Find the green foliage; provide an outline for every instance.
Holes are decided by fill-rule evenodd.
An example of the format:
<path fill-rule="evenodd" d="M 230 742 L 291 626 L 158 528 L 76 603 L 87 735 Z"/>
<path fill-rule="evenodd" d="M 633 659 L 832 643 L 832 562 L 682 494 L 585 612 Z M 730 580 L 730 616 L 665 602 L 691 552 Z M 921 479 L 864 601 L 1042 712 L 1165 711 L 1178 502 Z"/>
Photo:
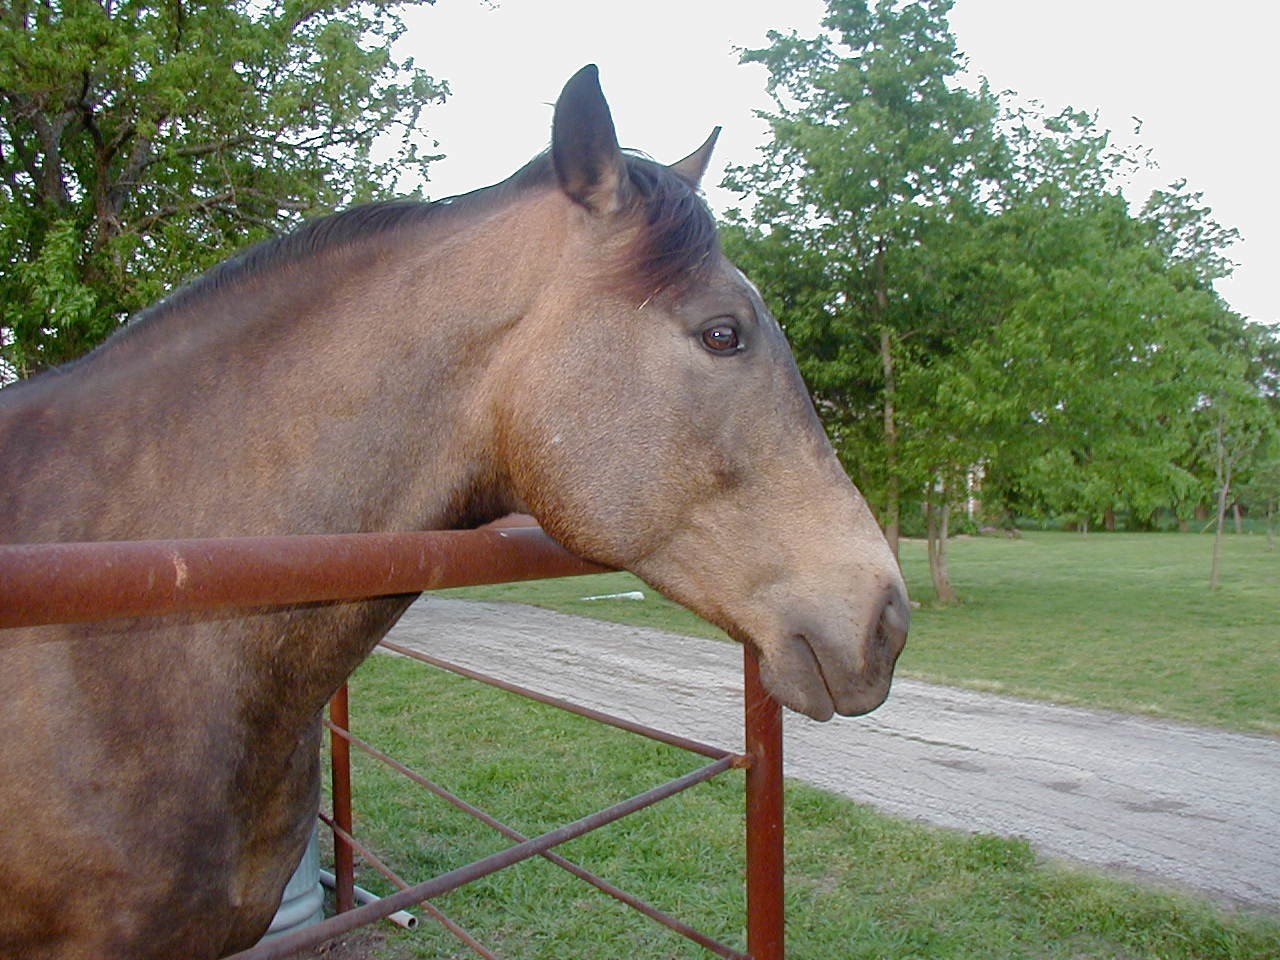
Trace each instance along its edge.
<path fill-rule="evenodd" d="M 0 382 L 81 355 L 135 311 L 242 246 L 297 222 L 300 217 L 377 195 L 391 186 L 400 171 L 427 163 L 405 136 L 384 160 L 375 157 L 371 147 L 379 133 L 411 129 L 424 105 L 443 96 L 446 89 L 408 61 L 395 62 L 388 49 L 401 30 L 397 0 L 357 0 L 185 3 L 67 1 L 59 3 L 8 2 L 0 12 L 0 301 Z"/>
<path fill-rule="evenodd" d="M 1280 511 L 1280 430 L 1272 428 L 1257 448 L 1255 457 L 1247 466 L 1246 478 L 1238 487 L 1239 496 L 1251 512 L 1264 519 L 1269 546 L 1274 548 L 1276 541 L 1276 527 L 1277 515 Z"/>
<path fill-rule="evenodd" d="M 1225 250 L 1236 238 L 1180 180 L 1134 213 L 1120 192 L 1124 177 L 1145 162 L 1142 153 L 1119 150 L 1090 114 L 1070 109 L 1049 117 L 1027 109 L 1006 109 L 984 86 L 968 91 L 955 78 L 962 59 L 946 24 L 951 3 L 939 0 L 892 4 L 829 0 L 824 34 L 812 39 L 770 34 L 770 47 L 746 52 L 743 60 L 765 64 L 777 109 L 765 115 L 775 134 L 758 164 L 731 171 L 725 184 L 753 197 L 751 208 L 729 213 L 725 245 L 759 283 L 782 321 L 837 450 L 892 532 L 905 504 L 954 502 L 978 480 L 990 514 L 1076 515 L 1084 526 L 1123 511 L 1148 520 L 1163 508 L 1188 517 L 1218 486 L 1203 439 L 1214 397 L 1274 395 L 1280 343 L 1273 330 L 1251 329 L 1216 296 L 1211 283 L 1231 272 Z"/>
<path fill-rule="evenodd" d="M 770 33 L 771 47 L 746 52 L 743 60 L 767 65 L 777 110 L 765 115 L 775 134 L 760 163 L 731 171 L 726 184 L 754 197 L 750 215 L 731 212 L 726 244 L 752 275 L 762 280 L 782 319 L 839 450 L 867 493 L 895 518 L 902 482 L 920 488 L 924 471 L 897 442 L 898 371 L 938 351 L 953 333 L 921 308 L 920 265 L 931 237 L 970 216 L 1002 156 L 994 134 L 995 100 L 985 90 L 974 95 L 952 82 L 961 65 L 946 20 L 948 0 L 906 4 L 829 3 L 824 34 L 810 40 Z M 864 457 L 868 446 L 879 446 L 882 456 Z"/>
<path fill-rule="evenodd" d="M 1214 280 L 1230 276 L 1233 266 L 1224 252 L 1241 237 L 1236 229 L 1225 227 L 1213 219 L 1211 209 L 1202 205 L 1203 194 L 1199 193 L 1186 193 L 1186 180 L 1178 180 L 1167 190 L 1155 190 L 1144 206 L 1141 215 L 1143 220 L 1155 227 L 1155 242 L 1167 265 L 1173 269 L 1181 268 L 1185 273 L 1187 283 L 1206 290 Z"/>

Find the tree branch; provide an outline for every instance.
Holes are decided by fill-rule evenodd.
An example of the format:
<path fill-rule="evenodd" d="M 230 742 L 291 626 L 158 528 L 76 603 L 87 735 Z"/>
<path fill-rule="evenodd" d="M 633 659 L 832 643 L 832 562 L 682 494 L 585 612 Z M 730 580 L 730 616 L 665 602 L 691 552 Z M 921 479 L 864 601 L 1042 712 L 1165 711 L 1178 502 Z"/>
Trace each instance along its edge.
<path fill-rule="evenodd" d="M 156 162 L 168 156 L 175 157 L 189 157 L 200 156 L 218 152 L 237 146 L 252 142 L 256 138 L 247 134 L 199 144 L 176 147 L 159 154 L 153 154 L 148 157 L 146 165 Z"/>
<path fill-rule="evenodd" d="M 157 223 L 174 216 L 217 209 L 221 209 L 247 222 L 266 224 L 270 222 L 258 218 L 244 209 L 239 202 L 248 199 L 256 200 L 275 209 L 300 213 L 311 209 L 311 203 L 278 198 L 257 190 L 231 186 L 215 194 L 205 197 L 155 208 L 150 214 L 127 225 L 121 232 L 142 235 Z"/>
<path fill-rule="evenodd" d="M 41 199 L 63 208 L 71 203 L 71 197 L 63 176 L 60 141 L 63 132 L 75 114 L 71 111 L 64 111 L 52 119 L 36 108 L 31 111 L 30 118 L 43 152 L 38 181 Z"/>
<path fill-rule="evenodd" d="M 38 185 L 41 179 L 39 159 L 37 154 L 29 148 L 24 137 L 9 124 L 9 116 L 7 112 L 4 117 L 9 134 L 9 141 L 16 159 L 23 168 L 33 184 Z M 20 102 L 20 96 L 10 91 L 3 91 L 1 95 L 18 109 Z"/>

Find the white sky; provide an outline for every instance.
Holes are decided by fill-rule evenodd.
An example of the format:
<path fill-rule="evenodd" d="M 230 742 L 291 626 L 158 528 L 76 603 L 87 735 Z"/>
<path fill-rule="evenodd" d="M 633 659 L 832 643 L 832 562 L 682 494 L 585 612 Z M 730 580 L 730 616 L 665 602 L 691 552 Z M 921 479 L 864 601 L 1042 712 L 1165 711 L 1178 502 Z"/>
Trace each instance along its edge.
<path fill-rule="evenodd" d="M 641 0 L 632 4 L 592 0 L 442 0 L 409 12 L 401 50 L 453 88 L 448 104 L 424 112 L 424 126 L 448 158 L 435 164 L 427 193 L 437 198 L 502 180 L 548 144 L 552 104 L 565 80 L 586 62 L 597 62 L 622 143 L 670 163 L 694 149 L 717 123 L 725 128 L 705 184 L 711 204 L 721 210 L 735 199 L 716 187 L 725 163 L 751 163 L 768 130 L 751 112 L 768 106 L 763 67 L 738 65 L 737 48 L 763 46 L 769 28 L 814 36 L 826 5 L 819 0 Z M 1139 139 L 1160 166 L 1130 187 L 1130 200 L 1140 203 L 1152 189 L 1184 177 L 1224 225 L 1238 227 L 1244 239 L 1231 252 L 1239 268 L 1218 290 L 1237 311 L 1261 321 L 1280 320 L 1280 212 L 1275 99 L 1280 93 L 1280 71 L 1274 45 L 1280 24 L 1280 2 L 1260 0 L 957 0 L 950 23 L 973 72 L 986 76 L 995 90 L 1012 89 L 1054 111 L 1068 105 L 1092 111 L 1125 142 L 1132 142 L 1133 116 L 1144 121 Z"/>

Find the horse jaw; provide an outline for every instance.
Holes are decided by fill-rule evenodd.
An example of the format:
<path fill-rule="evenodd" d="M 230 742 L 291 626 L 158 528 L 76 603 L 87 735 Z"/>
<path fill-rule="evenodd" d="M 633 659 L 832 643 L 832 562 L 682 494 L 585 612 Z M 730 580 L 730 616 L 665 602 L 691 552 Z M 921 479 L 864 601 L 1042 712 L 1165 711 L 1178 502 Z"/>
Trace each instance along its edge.
<path fill-rule="evenodd" d="M 720 535 L 676 537 L 631 569 L 663 593 L 718 626 L 758 654 L 763 685 L 780 704 L 821 722 L 835 715 L 856 716 L 875 710 L 888 696 L 897 659 L 904 647 L 910 623 L 910 608 L 904 585 L 883 537 L 856 529 L 829 526 L 808 536 L 798 535 L 797 542 L 817 547 L 808 562 L 780 546 L 780 562 L 769 565 L 763 577 L 742 560 L 741 543 L 731 548 Z"/>
<path fill-rule="evenodd" d="M 888 696 L 896 661 L 904 646 L 911 617 L 905 595 L 898 587 L 887 587 L 882 603 L 872 606 L 868 617 L 792 612 L 781 631 L 765 642 L 747 639 L 760 653 L 762 681 L 773 697 L 781 703 L 816 720 L 826 720 L 836 713 L 846 716 L 862 715 L 879 707 Z"/>

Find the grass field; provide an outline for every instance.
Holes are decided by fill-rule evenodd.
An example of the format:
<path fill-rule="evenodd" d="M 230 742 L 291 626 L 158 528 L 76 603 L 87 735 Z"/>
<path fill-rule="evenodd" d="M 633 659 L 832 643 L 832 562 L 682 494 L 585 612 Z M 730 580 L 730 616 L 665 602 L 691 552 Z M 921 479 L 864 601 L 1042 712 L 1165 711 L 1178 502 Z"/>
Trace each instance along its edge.
<path fill-rule="evenodd" d="M 948 608 L 932 605 L 922 543 L 904 543 L 903 563 L 918 607 L 900 672 L 925 679 L 1270 733 L 1280 733 L 1280 552 L 1267 552 L 1263 537 L 1230 537 L 1224 557 L 1224 587 L 1214 595 L 1207 590 L 1210 540 L 1192 535 L 1092 535 L 1040 533 L 1019 540 L 968 538 L 953 542 L 952 574 L 965 602 Z M 788 783 L 788 957 L 795 960 L 1273 960 L 1280 956 L 1280 918 L 1226 912 L 1208 903 L 1041 859 L 1021 840 L 952 832 L 899 821 L 804 785 Z M 531 835 L 690 770 L 699 759 L 399 659 L 372 657 L 352 679 L 352 724 L 358 733 Z M 742 782 L 735 772 L 566 847 L 561 852 L 733 946 L 742 943 Z M 523 864 L 437 902 L 507 960 L 665 960 L 711 956 L 539 861 Z M 364 760 L 356 760 L 357 829 L 409 879 L 419 880 L 500 848 L 503 841 Z M 449 591 L 453 595 L 534 603 L 563 611 L 698 635 L 723 635 L 623 573 L 594 577 Z M 448 934 L 427 923 L 412 934 L 391 933 L 355 955 L 399 960 L 472 956 Z M 585 601 L 582 596 L 643 589 L 646 601 Z M 360 882 L 383 891 L 375 874 L 365 870 Z"/>
<path fill-rule="evenodd" d="M 1267 551 L 1264 536 L 1228 536 L 1224 547 L 1222 588 L 1212 595 L 1207 588 L 1212 538 L 1193 534 L 1107 534 L 1031 533 L 1021 539 L 987 538 L 958 539 L 951 544 L 951 571 L 964 602 L 950 607 L 933 606 L 923 543 L 905 542 L 901 556 L 913 599 L 920 603 L 899 669 L 901 675 L 1062 702 L 1157 715 L 1254 732 L 1280 733 L 1280 551 Z M 578 614 L 703 636 L 724 635 L 625 574 L 445 591 L 452 595 L 530 603 Z M 579 597 L 639 589 L 646 593 L 646 601 L 582 601 Z"/>
<path fill-rule="evenodd" d="M 1227 913 L 1201 902 L 1040 860 L 1023 840 L 964 835 L 898 821 L 809 787 L 788 784 L 788 957 L 797 960 L 1274 960 L 1280 953 L 1280 919 Z M 391 656 L 374 656 L 352 680 L 352 724 L 357 733 L 529 835 L 560 824 L 691 769 L 702 760 Z M 560 852 L 729 944 L 742 948 L 742 792 L 736 771 L 562 848 Z M 669 960 L 710 957 L 705 951 L 632 913 L 542 861 L 522 864 L 436 902 L 505 960 Z M 357 830 L 408 879 L 419 880 L 500 848 L 505 843 L 383 769 L 358 757 L 355 767 Z M 382 958 L 461 958 L 473 955 L 432 923 L 410 933 L 393 933 L 367 950 Z M 359 882 L 385 892 L 372 871 L 364 871 Z"/>

